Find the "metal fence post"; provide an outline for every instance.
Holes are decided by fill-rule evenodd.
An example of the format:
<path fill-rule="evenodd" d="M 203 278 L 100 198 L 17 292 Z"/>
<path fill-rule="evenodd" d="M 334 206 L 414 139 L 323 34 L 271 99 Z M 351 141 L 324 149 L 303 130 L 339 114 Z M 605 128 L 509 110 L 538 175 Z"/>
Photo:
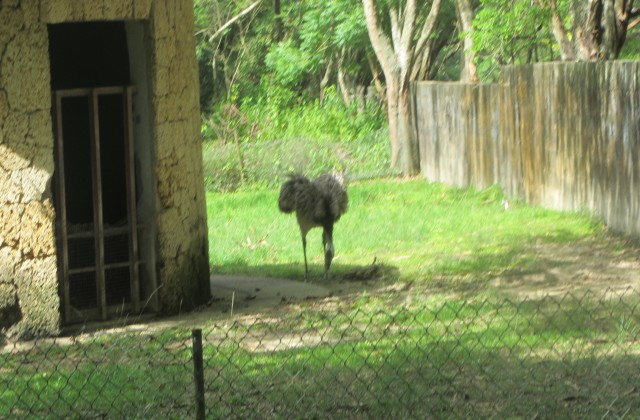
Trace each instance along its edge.
<path fill-rule="evenodd" d="M 196 419 L 201 420 L 205 420 L 205 408 L 204 385 L 203 351 L 202 342 L 202 329 L 194 329 L 192 332 L 193 346 L 192 350 L 194 367 L 195 397 L 196 405 Z"/>

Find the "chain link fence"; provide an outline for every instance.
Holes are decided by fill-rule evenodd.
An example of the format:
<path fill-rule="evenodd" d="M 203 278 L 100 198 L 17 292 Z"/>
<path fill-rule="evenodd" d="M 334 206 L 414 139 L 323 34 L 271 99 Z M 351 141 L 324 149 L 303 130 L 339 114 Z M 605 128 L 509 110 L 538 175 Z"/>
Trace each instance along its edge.
<path fill-rule="evenodd" d="M 456 418 L 460 417 L 593 418 L 640 417 L 640 310 L 637 290 L 611 290 L 600 292 L 524 298 L 411 296 L 397 301 L 366 295 L 355 301 L 326 300 L 299 307 L 283 307 L 278 310 L 207 322 L 202 329 L 160 328 L 151 325 L 29 342 L 7 343 L 0 349 L 0 418 L 191 418 Z"/>

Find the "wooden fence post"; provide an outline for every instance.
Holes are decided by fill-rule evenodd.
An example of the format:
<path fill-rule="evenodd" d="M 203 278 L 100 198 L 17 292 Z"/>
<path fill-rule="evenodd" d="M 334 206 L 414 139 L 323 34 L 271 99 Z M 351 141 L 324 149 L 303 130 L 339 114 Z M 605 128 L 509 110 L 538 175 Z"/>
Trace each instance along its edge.
<path fill-rule="evenodd" d="M 202 329 L 194 329 L 192 332 L 193 345 L 192 349 L 194 368 L 195 397 L 196 405 L 196 419 L 201 420 L 205 420 L 205 408 L 204 385 L 203 351 L 202 340 Z"/>

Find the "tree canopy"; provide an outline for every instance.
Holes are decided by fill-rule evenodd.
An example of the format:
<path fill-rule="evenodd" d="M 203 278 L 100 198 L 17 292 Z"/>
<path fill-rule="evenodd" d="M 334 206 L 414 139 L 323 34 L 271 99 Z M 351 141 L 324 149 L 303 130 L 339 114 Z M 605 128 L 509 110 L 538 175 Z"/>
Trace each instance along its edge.
<path fill-rule="evenodd" d="M 640 8 L 634 5 L 634 0 L 480 0 L 476 8 L 473 22 L 475 47 L 478 54 L 481 73 L 486 79 L 495 78 L 500 65 L 518 64 L 559 60 L 574 60 L 587 61 L 637 57 L 640 50 L 638 43 L 639 36 L 636 27 L 640 21 Z M 624 48 L 629 40 L 628 49 Z"/>
<path fill-rule="evenodd" d="M 201 78 L 201 107 L 206 118 L 211 120 L 217 115 L 228 124 L 245 127 L 245 135 L 258 132 L 246 114 L 248 107 L 258 108 L 260 118 L 267 116 L 274 126 L 282 126 L 281 115 L 302 106 L 322 107 L 328 96 L 342 102 L 344 107 L 359 112 L 369 106 L 383 108 L 388 116 L 393 166 L 405 168 L 405 173 L 415 173 L 415 163 L 402 150 L 411 150 L 410 134 L 394 126 L 405 117 L 408 110 L 407 95 L 409 82 L 419 80 L 493 81 L 503 65 L 559 60 L 601 60 L 640 57 L 640 8 L 634 0 L 364 0 L 328 0 L 324 2 L 277 0 L 194 0 L 198 59 Z"/>
<path fill-rule="evenodd" d="M 322 97 L 323 89 L 335 85 L 347 103 L 354 98 L 356 86 L 374 86 L 381 98 L 385 75 L 368 36 L 363 4 L 347 0 L 331 0 L 324 2 L 302 2 L 282 0 L 195 0 L 196 30 L 202 87 L 203 110 L 208 110 L 217 103 L 258 97 L 265 94 L 264 89 L 281 88 L 294 93 L 298 98 L 311 99 Z M 416 31 L 413 35 L 413 42 L 423 45 L 421 59 L 415 61 L 409 75 L 414 79 L 458 80 L 465 65 L 465 53 L 473 53 L 471 62 L 479 66 L 480 79 L 492 79 L 501 65 L 557 60 L 598 60 L 638 56 L 640 7 L 632 0 L 431 0 L 426 2 L 417 2 L 415 27 L 423 27 L 433 3 L 437 3 L 439 10 L 433 32 L 427 37 Z M 370 2 L 376 7 L 382 29 L 391 31 L 399 11 L 406 11 L 407 0 L 377 0 Z"/>

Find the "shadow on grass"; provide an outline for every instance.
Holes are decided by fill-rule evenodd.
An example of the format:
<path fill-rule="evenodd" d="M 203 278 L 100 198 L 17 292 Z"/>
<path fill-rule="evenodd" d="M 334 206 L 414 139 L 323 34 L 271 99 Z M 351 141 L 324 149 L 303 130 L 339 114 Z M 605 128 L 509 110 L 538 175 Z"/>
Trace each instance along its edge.
<path fill-rule="evenodd" d="M 213 416 L 241 418 L 257 413 L 265 417 L 346 418 L 522 417 L 585 418 L 640 415 L 640 388 L 635 373 L 640 348 L 637 329 L 617 325 L 615 319 L 626 318 L 629 325 L 638 325 L 637 294 L 628 296 L 628 302 L 580 298 L 568 295 L 561 299 L 548 298 L 521 303 L 480 301 L 447 302 L 418 310 L 374 311 L 359 309 L 347 315 L 339 313 L 315 323 L 312 317 L 301 316 L 291 328 L 279 326 L 277 332 L 265 324 L 234 325 L 232 330 L 244 340 L 235 343 L 233 334 L 226 333 L 220 343 L 213 333 L 207 348 L 207 400 L 216 402 L 209 410 Z"/>
<path fill-rule="evenodd" d="M 324 269 L 321 265 L 309 264 L 309 282 L 339 290 L 341 284 L 351 283 L 349 289 L 357 293 L 356 285 L 360 282 L 362 291 L 381 289 L 385 290 L 393 283 L 411 283 L 414 287 L 423 289 L 427 292 L 468 296 L 485 292 L 512 292 L 528 294 L 536 293 L 541 294 L 556 290 L 565 291 L 580 288 L 600 288 L 612 286 L 610 275 L 606 275 L 607 265 L 615 258 L 607 241 L 594 242 L 560 230 L 555 236 L 539 236 L 523 238 L 522 246 L 496 251 L 479 249 L 467 254 L 447 254 L 430 256 L 416 269 L 378 262 L 368 265 L 352 265 L 336 263 L 332 267 L 332 279 L 326 282 L 323 277 Z M 260 277 L 272 277 L 303 281 L 304 266 L 300 263 L 252 265 L 240 261 L 224 266 L 212 266 L 212 273 L 237 274 Z M 614 282 L 624 283 L 625 277 L 633 277 L 634 267 L 629 267 L 627 276 L 617 276 Z M 578 272 L 584 273 L 590 279 L 575 278 Z"/>
<path fill-rule="evenodd" d="M 333 264 L 330 271 L 329 279 L 324 278 L 324 267 L 318 264 L 309 264 L 309 278 L 304 280 L 304 265 L 298 263 L 286 264 L 271 264 L 259 265 L 237 264 L 222 266 L 211 266 L 211 275 L 239 275 L 260 278 L 279 278 L 303 282 L 308 282 L 333 289 L 337 288 L 341 284 L 347 284 L 369 286 L 379 284 L 386 284 L 399 280 L 400 274 L 398 267 L 373 260 L 372 264 L 364 265 L 355 265 Z"/>
<path fill-rule="evenodd" d="M 260 318 L 240 318 L 203 324 L 206 403 L 208 418 L 423 418 L 457 417 L 596 418 L 611 416 L 635 418 L 640 415 L 640 385 L 636 374 L 640 350 L 639 292 L 633 290 L 621 296 L 605 294 L 571 295 L 514 301 L 506 299 L 458 299 L 379 307 L 364 298 L 348 307 L 318 308 Z M 181 418 L 194 413 L 193 378 L 189 329 L 170 329 L 160 334 L 140 331 L 134 333 L 90 336 L 64 346 L 44 342 L 28 350 L 0 354 L 0 417 L 29 418 L 36 416 L 73 417 L 150 417 Z"/>
<path fill-rule="evenodd" d="M 589 290 L 604 290 L 608 288 L 624 289 L 638 284 L 638 248 L 626 243 L 623 249 L 619 249 L 622 238 L 609 236 L 597 240 L 569 237 L 565 234 L 560 238 L 544 236 L 531 237 L 522 247 L 507 249 L 500 252 L 487 252 L 480 250 L 468 255 L 458 256 L 444 256 L 433 263 L 427 271 L 427 287 L 438 293 L 454 293 L 465 297 L 484 292 L 506 294 L 511 297 L 519 296 L 523 298 L 551 294 L 562 294 L 568 292 L 585 292 Z"/>
<path fill-rule="evenodd" d="M 207 368 L 207 401 L 212 401 L 208 413 L 216 418 L 248 418 L 260 413 L 260 418 L 330 418 L 337 416 L 344 418 L 496 418 L 514 417 L 535 418 L 600 418 L 604 416 L 628 416 L 633 419 L 640 414 L 640 401 L 637 382 L 630 373 L 640 361 L 637 356 L 609 356 L 570 361 L 527 359 L 505 356 L 498 352 L 476 350 L 470 351 L 442 343 L 425 351 L 399 346 L 386 355 L 384 365 L 369 363 L 365 366 L 351 367 L 352 363 L 339 360 L 313 368 L 305 363 L 311 359 L 322 359 L 329 350 L 297 351 L 288 356 L 299 361 L 288 363 L 274 375 L 245 373 L 243 367 L 237 367 L 229 381 Z"/>

